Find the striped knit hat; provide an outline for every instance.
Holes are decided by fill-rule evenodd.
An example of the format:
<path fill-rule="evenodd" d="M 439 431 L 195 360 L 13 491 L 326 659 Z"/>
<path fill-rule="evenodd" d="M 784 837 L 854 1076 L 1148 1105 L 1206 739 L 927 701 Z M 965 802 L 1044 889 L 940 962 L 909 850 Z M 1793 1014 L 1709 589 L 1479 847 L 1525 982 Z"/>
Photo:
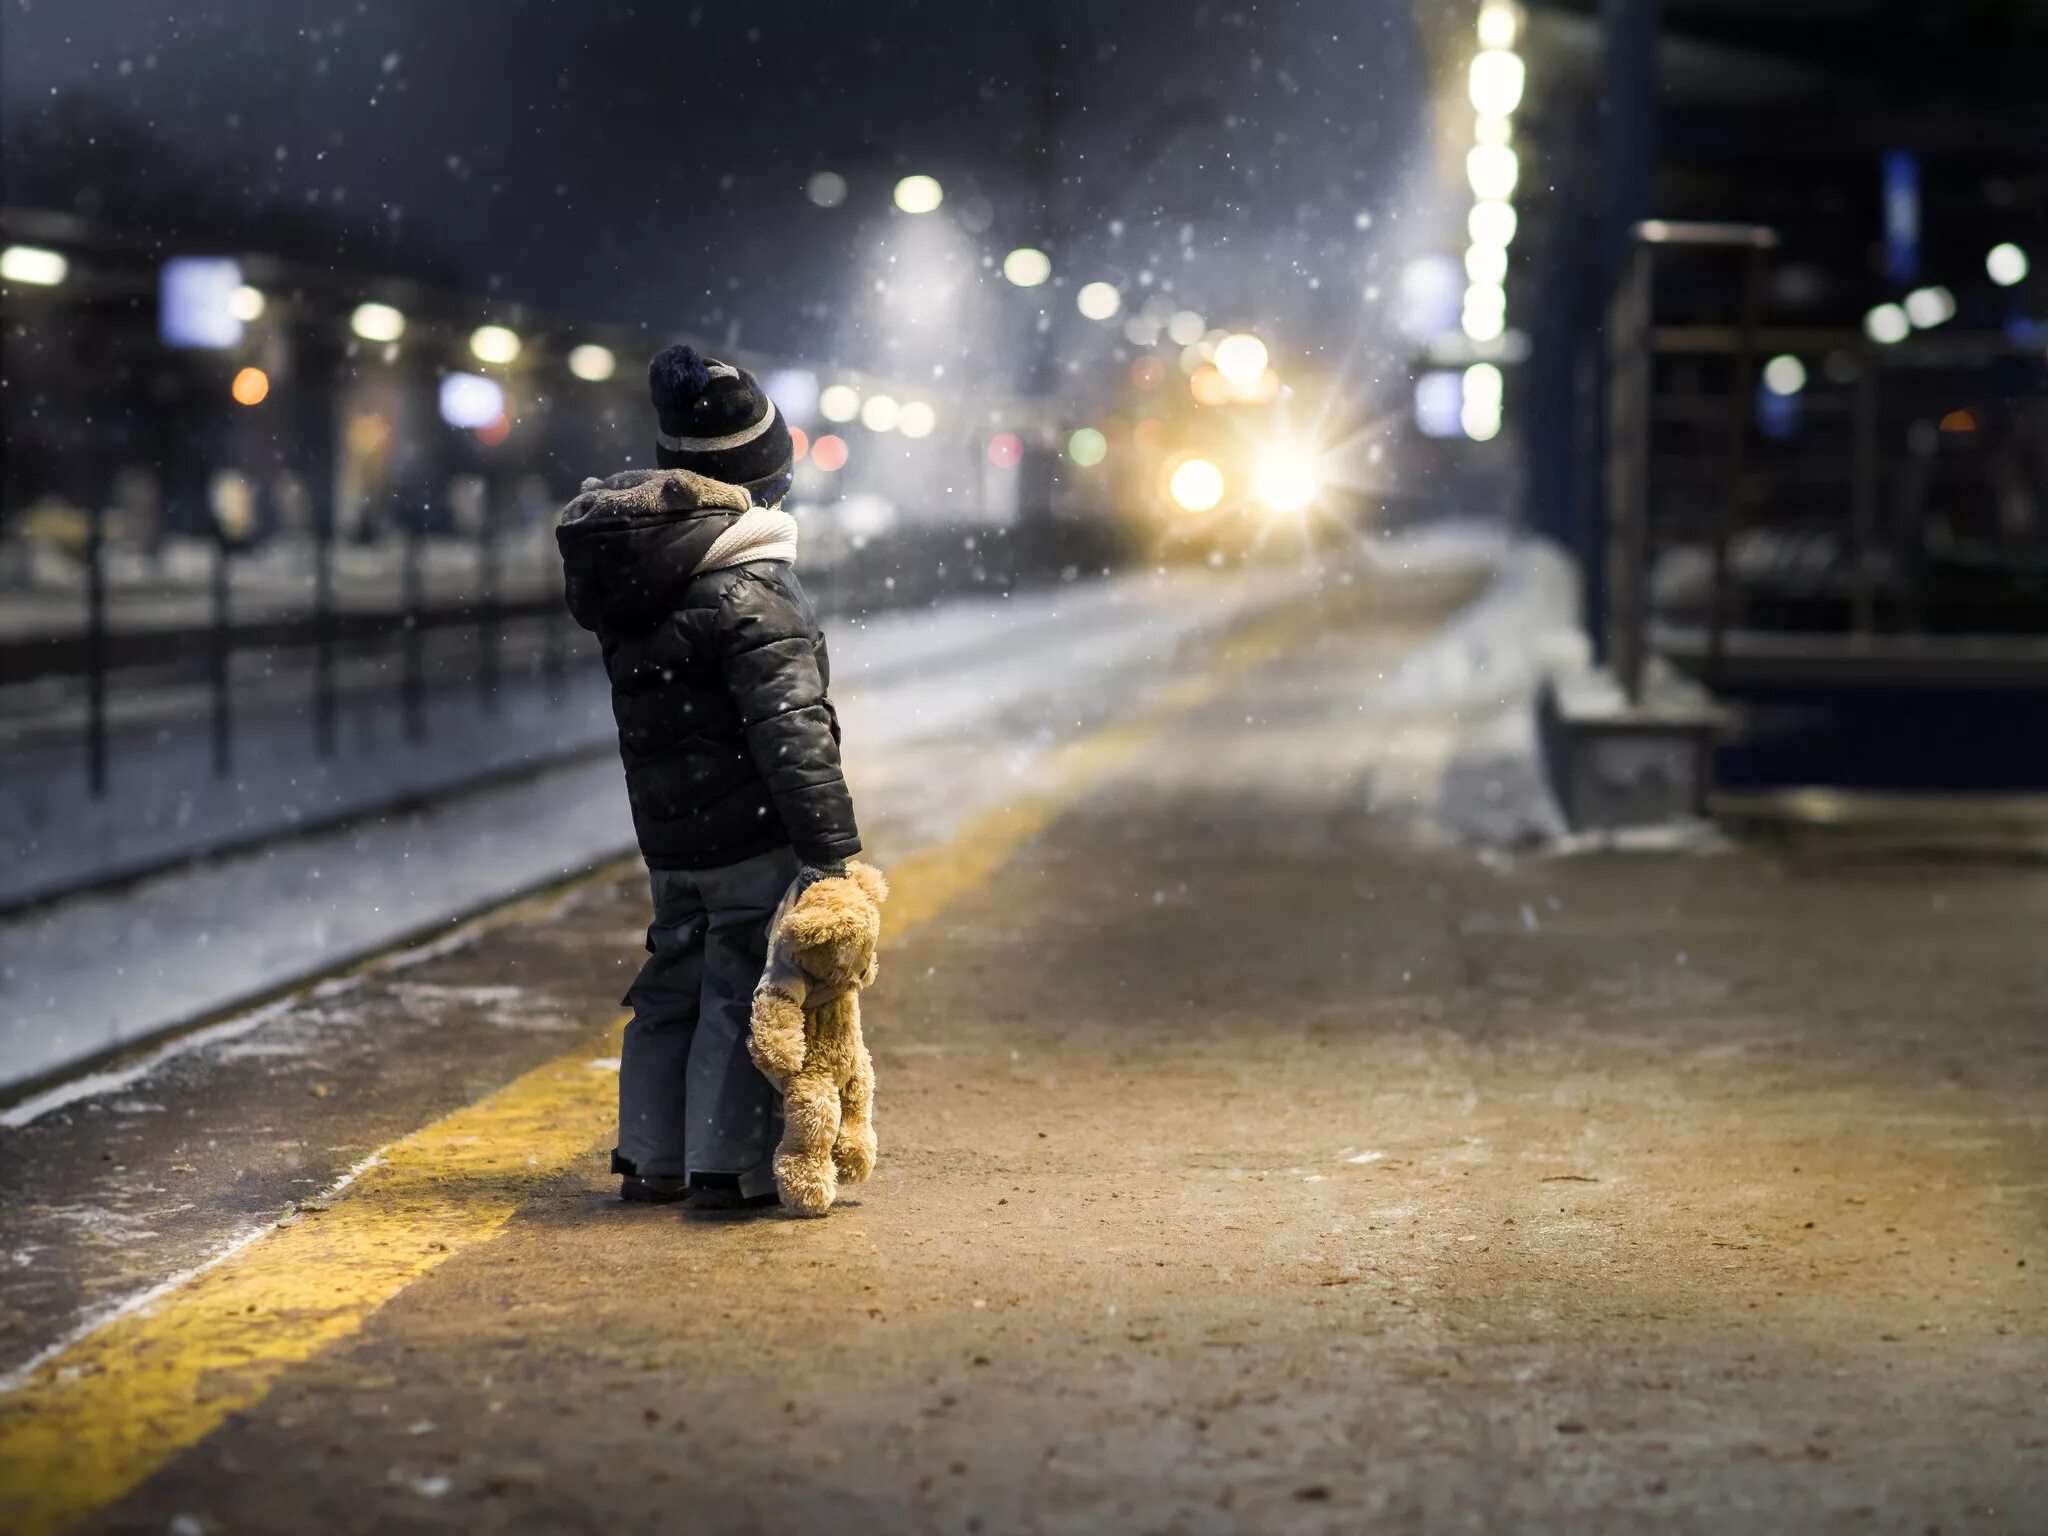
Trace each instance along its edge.
<path fill-rule="evenodd" d="M 658 416 L 657 463 L 664 468 L 680 468 L 748 489 L 757 505 L 773 505 L 786 493 L 792 474 L 793 445 L 785 420 L 751 374 L 735 365 L 703 357 L 688 345 L 674 345 L 654 356 L 649 368 L 650 394 Z"/>

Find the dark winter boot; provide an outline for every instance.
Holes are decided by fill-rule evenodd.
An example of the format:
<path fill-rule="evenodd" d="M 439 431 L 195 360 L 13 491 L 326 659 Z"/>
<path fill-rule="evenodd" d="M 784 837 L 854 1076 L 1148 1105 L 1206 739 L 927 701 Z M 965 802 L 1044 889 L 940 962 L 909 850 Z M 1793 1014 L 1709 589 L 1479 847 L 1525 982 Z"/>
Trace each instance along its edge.
<path fill-rule="evenodd" d="M 688 1186 L 692 1210 L 725 1211 L 773 1207 L 779 1203 L 779 1195 L 773 1190 L 751 1196 L 742 1194 L 739 1175 L 701 1172 L 691 1176 Z"/>
<path fill-rule="evenodd" d="M 611 1157 L 611 1171 L 621 1177 L 620 1197 L 623 1201 L 638 1203 L 675 1203 L 684 1200 L 690 1192 L 686 1179 L 679 1175 L 640 1175 L 633 1164 L 623 1158 L 615 1148 Z"/>

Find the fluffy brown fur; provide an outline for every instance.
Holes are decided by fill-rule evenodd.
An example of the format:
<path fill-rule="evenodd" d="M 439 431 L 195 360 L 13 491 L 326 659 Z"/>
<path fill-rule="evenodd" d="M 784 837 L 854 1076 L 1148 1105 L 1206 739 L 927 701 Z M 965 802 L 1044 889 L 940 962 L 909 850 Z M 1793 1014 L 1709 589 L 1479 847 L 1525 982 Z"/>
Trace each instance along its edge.
<path fill-rule="evenodd" d="M 872 1118 L 874 1075 L 861 1030 L 859 992 L 876 979 L 881 903 L 887 898 L 887 882 L 875 868 L 856 861 L 845 876 L 816 880 L 781 914 L 772 933 L 768 968 L 753 1000 L 749 1048 L 754 1062 L 784 1096 L 785 1133 L 773 1163 L 782 1204 L 805 1215 L 823 1215 L 835 1200 L 839 1182 L 863 1182 L 873 1169 L 877 1148 Z"/>

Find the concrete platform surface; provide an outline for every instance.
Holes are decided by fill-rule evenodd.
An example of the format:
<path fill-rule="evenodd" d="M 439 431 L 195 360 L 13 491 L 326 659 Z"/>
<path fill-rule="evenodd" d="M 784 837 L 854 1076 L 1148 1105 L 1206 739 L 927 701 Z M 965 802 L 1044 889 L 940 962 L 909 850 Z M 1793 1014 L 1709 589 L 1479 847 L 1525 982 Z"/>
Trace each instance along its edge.
<path fill-rule="evenodd" d="M 11 1390 L 0 1401 L 0 1526 L 11 1530 L 1163 1532 L 2036 1531 L 2048 1522 L 2048 1034 L 2041 1007 L 2048 873 L 2034 865 L 1735 851 L 1565 858 L 1454 846 L 1433 815 L 1480 708 L 1391 686 L 1454 603 L 1357 582 L 1242 630 L 1124 718 L 1051 750 L 1005 804 L 895 847 L 894 941 L 868 1005 L 882 1151 L 877 1177 L 821 1222 L 620 1206 L 605 1172 L 616 996 L 642 913 L 630 879 L 540 898 L 459 945 L 360 981 L 340 1019 L 309 998 L 126 1116 L 80 1105 L 4 1142 Z M 99 1241 L 64 1248 L 71 1294 L 17 1249 L 61 1193 L 19 1177 L 34 1166 L 110 1213 Z M 296 1162 L 314 1191 L 223 1260 L 161 1235 L 273 1215 Z M 142 1253 L 172 1283 L 39 1360 L 34 1353 L 143 1277 Z"/>

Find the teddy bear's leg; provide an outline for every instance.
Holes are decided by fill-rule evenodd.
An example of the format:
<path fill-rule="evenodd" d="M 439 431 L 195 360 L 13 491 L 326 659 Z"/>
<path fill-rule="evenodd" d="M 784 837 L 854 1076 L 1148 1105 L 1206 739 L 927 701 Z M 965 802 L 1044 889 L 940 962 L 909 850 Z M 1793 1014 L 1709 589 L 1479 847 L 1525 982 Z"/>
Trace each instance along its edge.
<path fill-rule="evenodd" d="M 833 1150 L 833 1158 L 840 1176 L 849 1182 L 862 1182 L 871 1174 L 877 1155 L 877 1142 L 872 1118 L 874 1085 L 873 1065 L 867 1050 L 863 1044 L 857 1051 L 850 1076 L 842 1096 L 842 1118 Z"/>
<path fill-rule="evenodd" d="M 784 1098 L 785 1133 L 773 1164 L 782 1204 L 801 1214 L 822 1215 L 836 1198 L 837 1176 L 832 1151 L 840 1128 L 840 1097 L 832 1081 L 805 1070 L 790 1081 Z"/>

